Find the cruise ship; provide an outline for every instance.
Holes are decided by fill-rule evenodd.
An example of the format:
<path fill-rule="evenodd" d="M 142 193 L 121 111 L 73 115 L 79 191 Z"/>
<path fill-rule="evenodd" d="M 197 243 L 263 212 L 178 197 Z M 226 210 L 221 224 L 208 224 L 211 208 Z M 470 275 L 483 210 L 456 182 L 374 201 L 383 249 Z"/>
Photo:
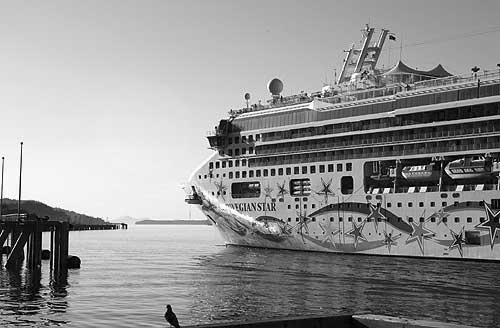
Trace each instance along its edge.
<path fill-rule="evenodd" d="M 493 260 L 500 260 L 500 69 L 486 70 L 474 67 L 467 76 L 452 75 L 440 65 L 430 70 L 413 69 L 401 61 L 389 69 L 378 68 L 377 63 L 384 45 L 396 37 L 387 30 L 368 27 L 362 30 L 362 42 L 346 51 L 342 69 L 332 85 L 324 85 L 321 91 L 288 96 L 282 95 L 283 82 L 278 79 L 269 81 L 270 100 L 265 104 L 249 104 L 250 94 L 245 95 L 247 107 L 230 111 L 207 137 L 213 154 L 194 171 L 185 186 L 186 202 L 198 207 L 220 232 L 227 244 L 278 249 L 392 256 Z"/>

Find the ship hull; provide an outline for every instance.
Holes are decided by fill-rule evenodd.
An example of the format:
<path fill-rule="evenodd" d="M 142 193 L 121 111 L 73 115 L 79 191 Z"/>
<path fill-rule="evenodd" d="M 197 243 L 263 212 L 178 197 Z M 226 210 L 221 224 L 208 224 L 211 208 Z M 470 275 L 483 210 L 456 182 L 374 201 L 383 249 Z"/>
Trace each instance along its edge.
<path fill-rule="evenodd" d="M 260 179 L 260 183 L 267 188 L 267 194 L 253 199 L 237 199 L 213 191 L 228 181 L 213 179 L 199 183 L 195 177 L 191 182 L 200 198 L 199 208 L 221 234 L 227 244 L 254 247 L 306 251 L 377 255 L 482 260 L 500 260 L 500 245 L 497 227 L 500 210 L 493 208 L 490 200 L 500 198 L 500 192 L 496 190 L 451 192 L 422 192 L 375 194 L 361 192 L 349 195 L 338 193 L 320 193 L 321 187 L 327 179 L 327 174 L 309 175 L 313 191 L 309 197 L 296 197 L 271 191 L 272 187 L 283 185 L 291 178 L 281 177 Z M 354 163 L 354 171 L 361 170 L 363 162 Z"/>

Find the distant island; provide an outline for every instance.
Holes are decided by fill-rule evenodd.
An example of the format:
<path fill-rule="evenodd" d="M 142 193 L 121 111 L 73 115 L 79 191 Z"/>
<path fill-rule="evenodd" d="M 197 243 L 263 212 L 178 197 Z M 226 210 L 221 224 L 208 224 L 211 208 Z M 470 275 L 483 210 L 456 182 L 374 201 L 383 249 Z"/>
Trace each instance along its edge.
<path fill-rule="evenodd" d="M 135 222 L 136 225 L 210 225 L 210 221 L 208 220 L 154 220 L 146 219 L 148 220 L 143 220 Z"/>

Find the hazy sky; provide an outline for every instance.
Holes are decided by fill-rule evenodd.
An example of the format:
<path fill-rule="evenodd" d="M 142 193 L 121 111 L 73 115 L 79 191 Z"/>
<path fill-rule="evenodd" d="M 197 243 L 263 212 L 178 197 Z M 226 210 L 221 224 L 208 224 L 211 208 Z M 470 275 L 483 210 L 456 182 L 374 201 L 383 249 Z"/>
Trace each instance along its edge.
<path fill-rule="evenodd" d="M 254 101 L 267 99 L 266 84 L 273 76 L 284 80 L 284 94 L 319 91 L 325 79 L 332 80 L 334 67 L 340 70 L 345 48 L 360 40 L 360 31 L 368 21 L 373 27 L 390 29 L 399 39 L 390 44 L 392 65 L 399 57 L 400 40 L 403 39 L 403 60 L 411 66 L 429 70 L 440 62 L 452 73 L 469 72 L 472 66 L 494 69 L 500 60 L 500 1 L 352 1 L 144 1 L 0 1 L 0 154 L 6 157 L 4 196 L 17 199 L 19 154 L 19 142 L 24 141 L 23 168 L 23 198 L 40 200 L 50 205 L 111 219 L 124 215 L 162 219 L 188 217 L 188 209 L 180 185 L 209 153 L 206 134 L 230 109 L 244 106 L 243 93 L 250 92 Z M 389 65 L 389 52 L 385 51 L 378 64 Z M 193 211 L 193 219 L 202 217 L 197 211 Z"/>

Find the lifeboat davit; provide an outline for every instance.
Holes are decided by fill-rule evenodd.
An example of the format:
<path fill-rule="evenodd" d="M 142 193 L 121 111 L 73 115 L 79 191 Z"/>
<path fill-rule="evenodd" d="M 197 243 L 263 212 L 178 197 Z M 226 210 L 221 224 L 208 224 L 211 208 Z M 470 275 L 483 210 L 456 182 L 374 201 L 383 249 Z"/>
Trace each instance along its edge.
<path fill-rule="evenodd" d="M 411 181 L 436 181 L 439 177 L 439 170 L 436 169 L 435 163 L 429 163 L 431 164 L 423 165 L 407 166 L 403 167 L 401 174 L 406 180 Z"/>
<path fill-rule="evenodd" d="M 478 156 L 466 157 L 455 160 L 447 164 L 445 168 L 445 173 L 453 179 L 472 179 L 487 176 L 491 174 L 491 160 L 486 159 L 482 156 L 476 155 Z"/>

